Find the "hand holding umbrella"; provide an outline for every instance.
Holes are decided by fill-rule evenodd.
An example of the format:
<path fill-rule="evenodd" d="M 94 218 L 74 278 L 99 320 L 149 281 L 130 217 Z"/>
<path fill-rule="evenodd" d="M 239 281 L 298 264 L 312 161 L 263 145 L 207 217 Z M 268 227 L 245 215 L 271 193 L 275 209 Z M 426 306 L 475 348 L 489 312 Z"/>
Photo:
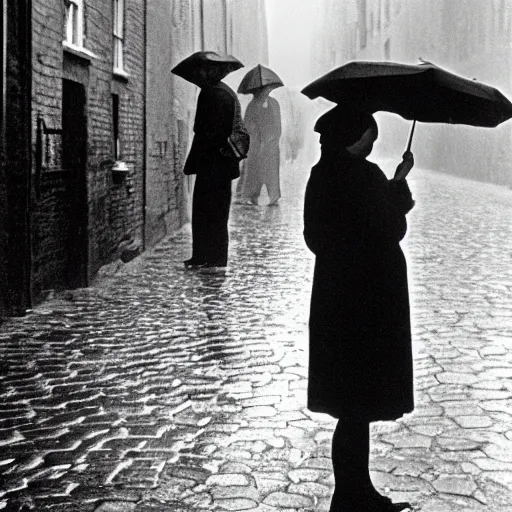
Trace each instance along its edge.
<path fill-rule="evenodd" d="M 410 171 L 414 165 L 414 157 L 412 152 L 407 151 L 402 155 L 403 161 L 398 165 L 393 179 L 397 181 L 405 179 Z"/>
<path fill-rule="evenodd" d="M 414 165 L 414 157 L 411 151 L 412 140 L 414 133 L 416 122 L 414 119 L 412 126 L 409 137 L 407 148 L 402 156 L 402 161 L 397 168 L 393 179 L 398 181 L 400 180 L 404 180 Z"/>

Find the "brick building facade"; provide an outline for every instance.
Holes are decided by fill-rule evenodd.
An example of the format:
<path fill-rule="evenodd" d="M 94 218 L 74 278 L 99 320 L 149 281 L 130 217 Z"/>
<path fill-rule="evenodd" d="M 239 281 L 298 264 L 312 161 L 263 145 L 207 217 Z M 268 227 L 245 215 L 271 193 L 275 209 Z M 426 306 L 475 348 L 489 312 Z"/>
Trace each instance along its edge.
<path fill-rule="evenodd" d="M 101 265 L 112 259 L 123 242 L 132 241 L 143 245 L 143 201 L 144 131 L 145 9 L 144 0 L 116 0 L 112 2 L 96 0 L 41 0 L 34 2 L 32 24 L 33 80 L 32 117 L 34 149 L 32 219 L 32 290 L 35 301 L 48 289 L 86 285 Z"/>
<path fill-rule="evenodd" d="M 44 298 L 48 290 L 87 286 L 101 266 L 118 258 L 129 259 L 184 223 L 190 206 L 191 179 L 183 177 L 182 170 L 191 135 L 198 88 L 169 73 L 174 64 L 194 51 L 208 49 L 236 54 L 247 66 L 268 62 L 265 0 L 3 0 L 6 22 L 1 33 L 6 59 L 2 61 L 2 161 L 0 180 L 0 315 L 21 313 Z"/>
<path fill-rule="evenodd" d="M 102 265 L 116 258 L 128 244 L 133 253 L 143 247 L 144 206 L 145 92 L 145 0 L 3 0 L 2 44 L 6 60 L 2 59 L 2 162 L 0 176 L 0 315 L 20 314 L 43 298 L 48 290 L 86 286 Z"/>
<path fill-rule="evenodd" d="M 334 0 L 322 0 L 324 16 L 318 20 L 317 39 L 314 55 L 318 75 L 350 60 L 389 60 L 415 64 L 421 59 L 433 62 L 463 76 L 474 78 L 499 88 L 507 97 L 512 98 L 511 44 L 512 40 L 512 0 L 491 0 L 485 3 L 478 0 L 441 0 L 434 2 L 423 0 L 352 0 L 341 3 Z M 512 156 L 508 150 L 512 136 L 512 123 L 508 122 L 495 129 L 458 126 L 419 124 L 416 132 L 413 147 L 418 165 L 475 179 L 512 186 Z M 399 158 L 405 145 L 410 124 L 395 116 L 379 114 L 382 125 L 379 147 L 395 158 Z"/>

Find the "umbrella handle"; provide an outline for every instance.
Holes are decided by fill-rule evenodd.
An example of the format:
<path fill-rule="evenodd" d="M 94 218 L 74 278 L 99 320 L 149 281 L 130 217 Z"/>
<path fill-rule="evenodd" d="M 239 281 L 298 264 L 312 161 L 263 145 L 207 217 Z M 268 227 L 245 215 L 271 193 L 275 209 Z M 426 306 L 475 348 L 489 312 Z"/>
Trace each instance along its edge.
<path fill-rule="evenodd" d="M 410 152 L 413 137 L 416 124 L 416 120 L 414 120 L 410 131 L 408 143 L 407 147 L 406 152 Z"/>

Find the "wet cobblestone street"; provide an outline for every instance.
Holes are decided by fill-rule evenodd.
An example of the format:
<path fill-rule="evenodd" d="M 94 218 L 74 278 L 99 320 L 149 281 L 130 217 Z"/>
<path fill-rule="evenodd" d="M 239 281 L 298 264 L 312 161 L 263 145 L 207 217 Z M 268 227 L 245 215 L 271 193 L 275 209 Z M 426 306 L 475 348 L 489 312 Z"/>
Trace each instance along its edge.
<path fill-rule="evenodd" d="M 0 510 L 107 512 L 189 512 L 216 510 L 263 512 L 327 511 L 333 486 L 329 446 L 335 420 L 308 412 L 304 405 L 307 380 L 307 324 L 313 260 L 302 239 L 302 198 L 285 196 L 277 207 L 232 205 L 230 264 L 227 270 L 184 270 L 181 261 L 189 257 L 190 238 L 186 231 L 168 239 L 93 287 L 56 294 L 24 318 L 8 319 L 0 328 Z M 417 206 L 409 215 L 409 233 L 403 244 L 409 264 L 415 352 L 416 411 L 400 421 L 372 425 L 372 476 L 378 489 L 394 498 L 411 501 L 423 512 L 510 511 L 512 495 L 512 190 L 414 169 L 411 185 Z"/>

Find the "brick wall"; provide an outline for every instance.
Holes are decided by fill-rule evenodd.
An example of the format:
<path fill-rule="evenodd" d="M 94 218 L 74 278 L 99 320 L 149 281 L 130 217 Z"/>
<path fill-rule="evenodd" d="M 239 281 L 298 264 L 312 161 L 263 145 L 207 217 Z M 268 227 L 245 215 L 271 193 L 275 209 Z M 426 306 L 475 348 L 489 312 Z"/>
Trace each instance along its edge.
<path fill-rule="evenodd" d="M 45 2 L 34 2 L 32 27 L 33 47 L 32 123 L 33 131 L 33 154 L 36 154 L 37 126 L 37 114 L 52 128 L 61 128 L 61 97 L 63 52 L 62 47 L 64 16 L 63 6 L 61 2 L 49 0 Z M 36 172 L 36 163 L 32 169 L 34 191 L 32 209 L 33 273 L 34 294 L 36 301 L 42 290 L 52 287 L 51 279 L 53 275 L 63 275 L 65 263 L 58 246 L 61 221 L 58 211 L 54 207 L 56 197 L 61 196 L 64 185 L 62 173 L 49 174 Z M 59 145 L 55 151 L 60 151 Z"/>
<path fill-rule="evenodd" d="M 87 141 L 87 160 L 85 181 L 86 197 L 84 207 L 87 214 L 87 259 L 86 282 L 92 277 L 100 266 L 117 257 L 120 242 L 126 239 L 143 240 L 144 100 L 144 23 L 144 0 L 125 0 L 125 67 L 128 77 L 114 76 L 112 50 L 113 2 L 101 0 L 85 0 L 85 48 L 96 57 L 78 56 L 64 50 L 62 42 L 65 24 L 65 3 L 61 0 L 33 0 L 33 141 L 37 139 L 37 115 L 41 116 L 49 128 L 62 128 L 62 80 L 66 79 L 84 85 L 86 95 Z M 66 272 L 69 262 L 67 233 L 70 213 L 66 195 L 69 190 L 70 173 L 58 167 L 58 155 L 62 150 L 62 139 L 55 135 L 54 159 L 57 163 L 43 170 L 38 178 L 34 164 L 34 193 L 32 234 L 34 259 L 33 274 L 34 296 L 40 296 L 45 289 L 57 287 L 61 284 L 55 276 Z M 121 156 L 129 170 L 127 178 L 117 181 L 113 179 L 112 167 L 114 158 L 112 108 L 112 94 L 119 94 L 119 130 L 121 145 Z"/>

